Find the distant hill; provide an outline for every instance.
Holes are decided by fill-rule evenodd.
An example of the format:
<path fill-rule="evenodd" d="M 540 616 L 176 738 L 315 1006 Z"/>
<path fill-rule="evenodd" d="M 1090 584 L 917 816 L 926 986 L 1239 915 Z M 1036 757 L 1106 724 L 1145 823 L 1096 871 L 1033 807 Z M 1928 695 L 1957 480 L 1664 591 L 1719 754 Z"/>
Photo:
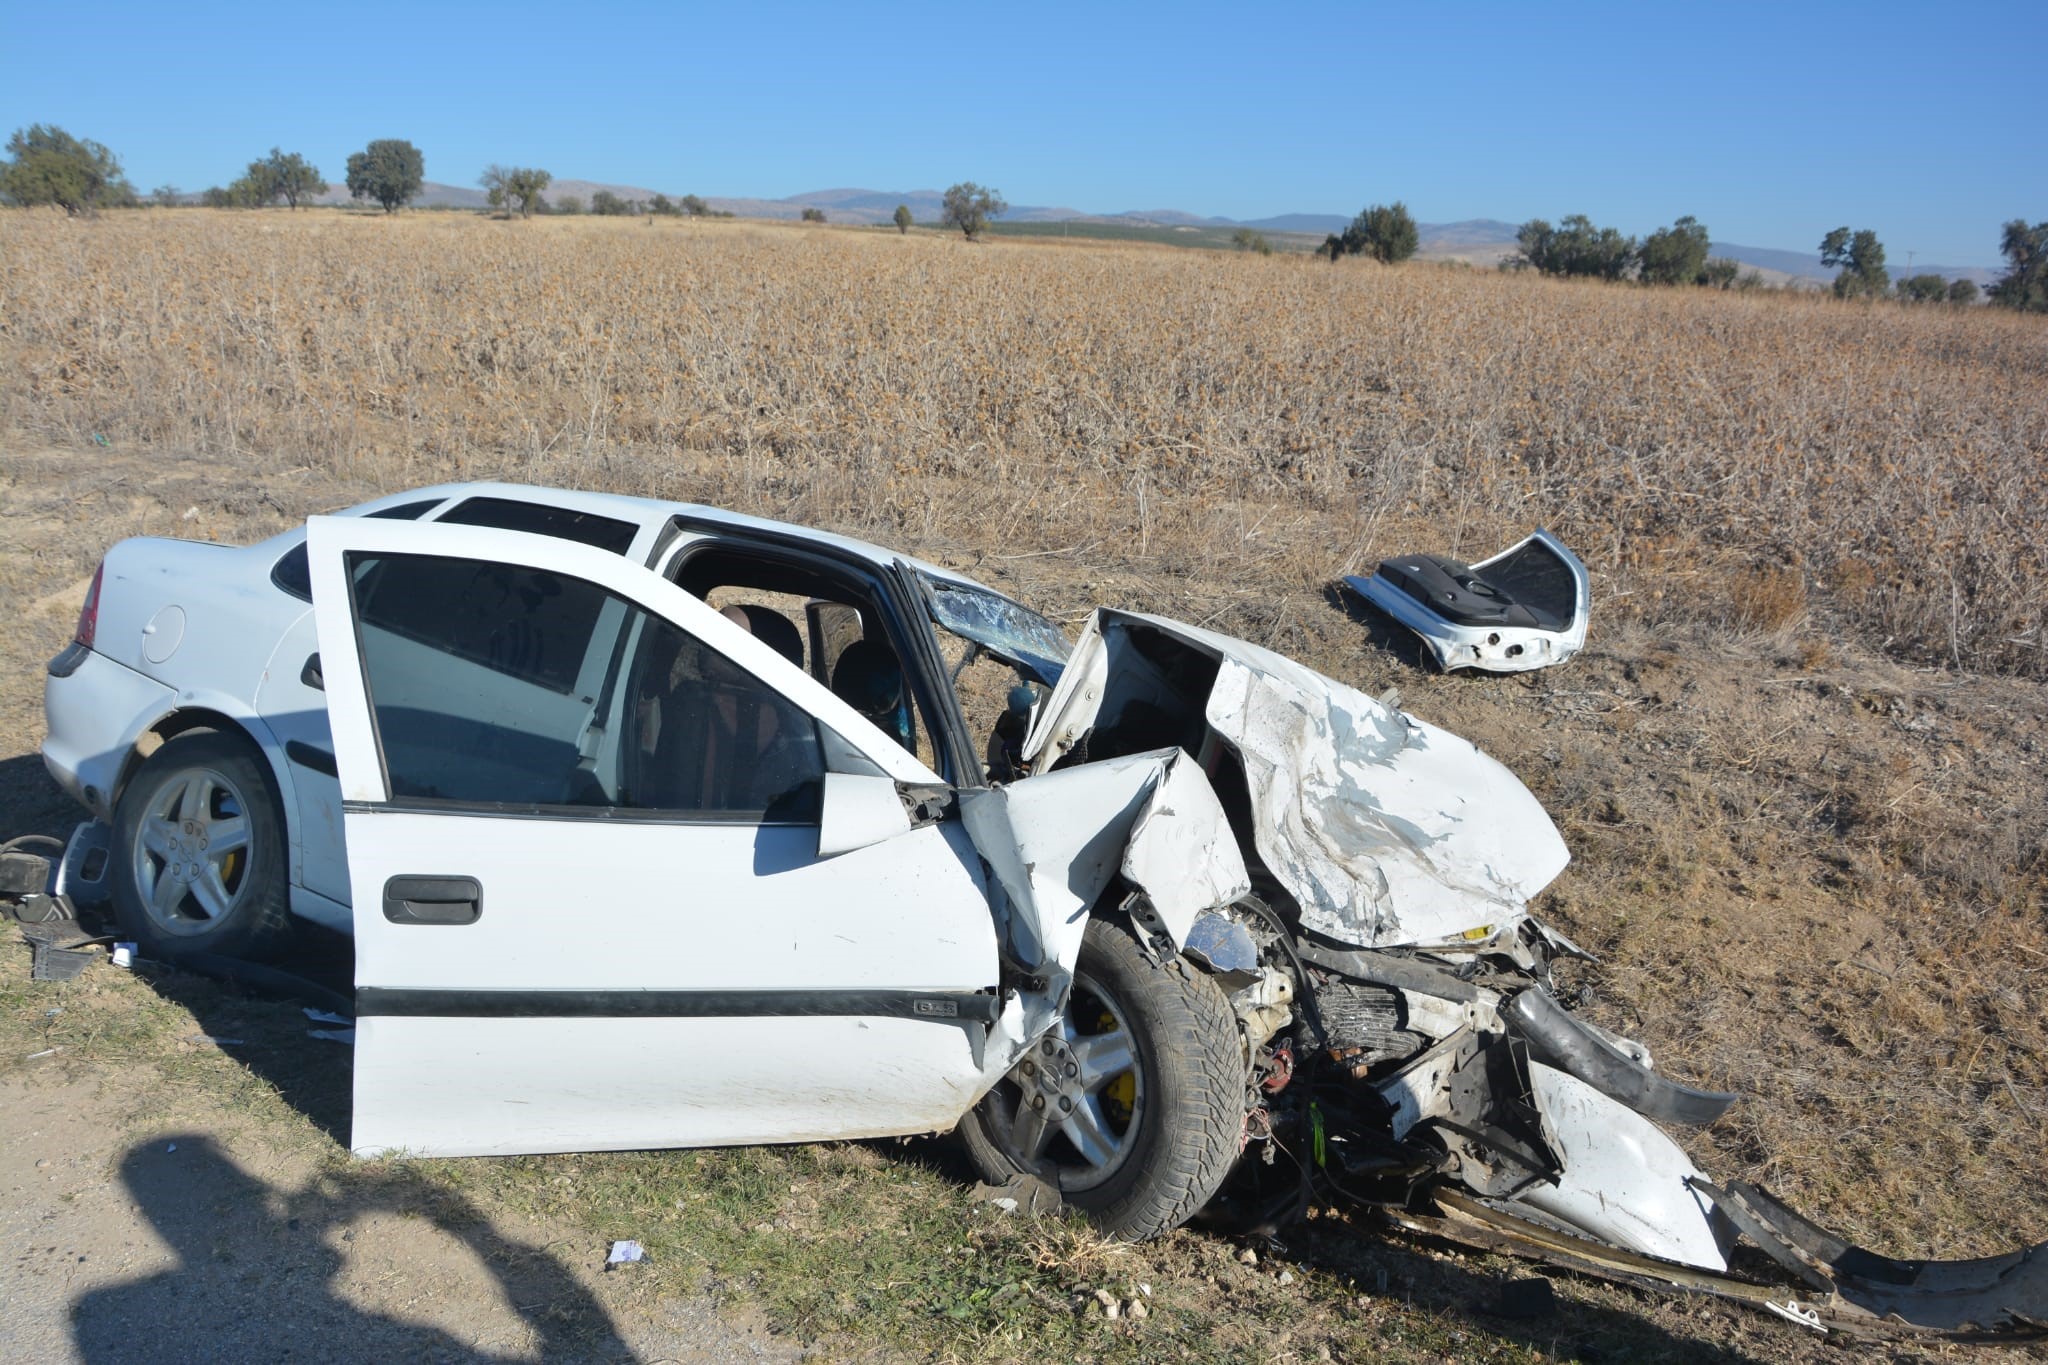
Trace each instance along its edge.
<path fill-rule="evenodd" d="M 1834 280 L 1837 271 L 1821 265 L 1818 252 L 1802 252 L 1715 242 L 1710 247 L 1710 255 L 1730 258 L 1767 271 L 1777 271 L 1794 278 L 1826 283 Z M 1948 280 L 1969 279 L 1981 288 L 1999 279 L 2000 271 L 1984 267 L 1955 266 L 1914 262 L 1909 267 L 1903 259 L 1891 259 L 1887 264 L 1894 281 L 1915 275 L 1933 274 Z"/>
<path fill-rule="evenodd" d="M 1348 216 L 1336 214 L 1291 213 L 1246 221 L 1241 225 L 1267 231 L 1325 234 L 1342 231 L 1351 221 Z"/>
<path fill-rule="evenodd" d="M 487 207 L 488 201 L 485 193 L 482 189 L 448 185 L 436 182 L 424 182 L 422 192 L 412 201 L 415 207 L 481 209 Z M 354 202 L 344 183 L 329 183 L 322 194 L 315 196 L 311 202 L 323 205 L 347 205 Z"/>

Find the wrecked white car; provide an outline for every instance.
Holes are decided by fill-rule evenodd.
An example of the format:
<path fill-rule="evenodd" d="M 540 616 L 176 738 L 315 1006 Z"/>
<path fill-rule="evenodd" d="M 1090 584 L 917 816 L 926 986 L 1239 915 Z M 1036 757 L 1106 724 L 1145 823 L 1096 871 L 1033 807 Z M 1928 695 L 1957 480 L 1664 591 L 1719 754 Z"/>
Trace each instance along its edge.
<path fill-rule="evenodd" d="M 482 1154 L 802 1141 L 957 1129 L 988 1177 L 1039 1176 L 1116 1234 L 1154 1236 L 1211 1205 L 1251 1219 L 1284 1218 L 1317 1195 L 1368 1202 L 1408 1225 L 1640 1283 L 1726 1293 L 1821 1325 L 2024 1331 L 2048 1303 L 2048 1249 L 1966 1266 L 1892 1262 L 1838 1242 L 1751 1186 L 1706 1181 L 1661 1125 L 1710 1123 L 1733 1099 L 1669 1080 L 1637 1045 L 1580 1023 L 1546 989 L 1551 961 L 1578 950 L 1526 910 L 1569 859 L 1558 833 L 1524 786 L 1474 746 L 1261 648 L 1156 617 L 1098 610 L 1074 645 L 1037 613 L 959 576 L 838 537 L 689 506 L 495 487 L 431 490 L 334 517 L 250 551 L 127 541 L 109 554 L 74 646 L 51 665 L 48 764 L 110 827 L 99 859 L 123 925 L 157 953 L 277 950 L 287 908 L 353 927 L 357 1010 L 352 1146 L 360 1153 Z M 1760 1246 L 1769 1276 L 1730 1263 L 1739 1235 Z M 66 867 L 84 879 L 95 861 L 87 834 Z"/>

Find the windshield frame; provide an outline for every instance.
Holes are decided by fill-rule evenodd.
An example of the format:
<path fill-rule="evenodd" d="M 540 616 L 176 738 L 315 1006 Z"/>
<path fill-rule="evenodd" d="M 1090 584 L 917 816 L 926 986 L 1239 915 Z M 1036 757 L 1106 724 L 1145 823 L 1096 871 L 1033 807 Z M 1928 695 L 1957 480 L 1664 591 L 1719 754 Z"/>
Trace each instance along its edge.
<path fill-rule="evenodd" d="M 1010 666 L 1028 680 L 1049 688 L 1055 687 L 1075 648 L 1073 642 L 1059 626 L 1044 615 L 1003 594 L 973 582 L 916 570 L 925 592 L 933 625 L 940 630 L 979 648 L 981 652 Z M 974 613 L 950 609 L 961 599 L 978 599 L 988 607 L 979 620 Z"/>

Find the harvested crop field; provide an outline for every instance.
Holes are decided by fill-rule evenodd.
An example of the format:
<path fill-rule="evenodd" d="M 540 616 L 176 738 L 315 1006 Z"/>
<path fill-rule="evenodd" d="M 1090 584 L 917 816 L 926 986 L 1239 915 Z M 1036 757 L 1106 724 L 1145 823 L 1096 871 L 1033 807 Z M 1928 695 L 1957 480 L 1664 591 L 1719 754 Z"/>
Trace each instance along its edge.
<path fill-rule="evenodd" d="M 2038 1002 L 2048 979 L 2048 652 L 2042 614 L 2048 591 L 2048 328 L 1992 312 L 1571 285 L 1461 271 L 1089 244 L 1018 243 L 731 223 L 489 222 L 460 216 L 115 213 L 92 223 L 0 212 L 1 589 L 33 606 L 0 650 L 0 836 L 70 818 L 38 767 L 40 661 L 61 645 L 95 556 L 116 538 L 145 531 L 244 541 L 373 491 L 493 475 L 707 501 L 858 533 L 964 569 L 1071 622 L 1097 602 L 1156 611 L 1267 644 L 1474 739 L 1527 781 L 1559 821 L 1576 861 L 1535 907 L 1604 959 L 1574 974 L 1595 1020 L 1642 1038 L 1676 1075 L 1744 1094 L 1738 1110 L 1690 1145 L 1706 1171 L 1752 1179 L 1885 1252 L 1953 1256 L 2048 1239 L 2048 1028 Z M 1372 1296 L 1387 1245 L 1365 1226 L 1320 1218 L 1282 1238 L 1304 1287 L 1282 1297 L 1264 1268 L 1241 1277 L 1234 1246 L 1193 1231 L 1103 1260 L 1073 1233 L 970 1236 L 1010 1276 L 1035 1263 L 1042 1292 L 930 1290 L 943 1325 L 863 1299 L 819 1261 L 749 1240 L 756 1222 L 815 1239 L 845 1235 L 820 1190 L 902 1208 L 905 1246 L 973 1215 L 925 1166 L 824 1150 L 673 1160 L 737 1211 L 677 1228 L 749 1267 L 720 1281 L 788 1331 L 957 1355 L 1353 1352 L 1402 1331 L 1406 1354 L 1795 1356 L 1808 1348 L 1798 1330 L 1719 1309 L 1579 1286 L 1541 1331 L 1490 1318 L 1472 1289 L 1518 1271 L 1491 1260 L 1430 1272 L 1426 1255 L 1393 1262 L 1405 1307 Z M 1331 581 L 1390 553 L 1427 549 L 1476 559 L 1539 523 L 1578 548 L 1594 574 L 1592 643 L 1572 665 L 1519 679 L 1431 676 Z M 612 1180 L 641 1200 L 662 1176 L 648 1157 L 438 1164 L 429 1176 L 553 1225 L 588 1221 Z M 1177 1339 L 1087 1317 L 1088 1278 L 1146 1281 L 1176 1296 Z M 41 999 L 7 979 L 5 1040 L 40 1037 Z M 0 1078 L 41 1082 L 8 1052 Z"/>
<path fill-rule="evenodd" d="M 1053 545 L 1133 537 L 1142 553 L 1219 569 L 1256 559 L 1307 584 L 1370 545 L 1422 534 L 1427 544 L 1471 550 L 1540 519 L 1601 566 L 1607 618 L 1786 625 L 1811 606 L 1904 657 L 2003 671 L 2048 672 L 2048 552 L 2037 530 L 2048 518 L 2048 336 L 2034 319 L 1981 310 L 1836 307 L 1832 300 L 1587 287 L 1469 272 L 1093 245 L 1068 246 L 688 221 L 495 223 L 472 218 L 156 212 L 75 225 L 50 214 L 6 214 L 0 332 L 12 356 L 0 392 L 15 427 L 57 436 L 248 453 L 263 467 L 365 463 L 398 479 L 489 467 L 637 491 L 690 488 L 815 519 L 923 535 L 993 524 Z"/>

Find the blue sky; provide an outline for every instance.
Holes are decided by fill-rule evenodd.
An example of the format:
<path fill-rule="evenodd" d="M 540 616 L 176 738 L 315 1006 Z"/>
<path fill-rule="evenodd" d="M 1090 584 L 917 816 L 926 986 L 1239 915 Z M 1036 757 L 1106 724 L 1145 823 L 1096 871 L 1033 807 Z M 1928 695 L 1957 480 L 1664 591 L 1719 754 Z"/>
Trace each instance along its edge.
<path fill-rule="evenodd" d="M 0 16 L 8 77 L 0 86 L 0 130 L 49 121 L 112 146 L 139 187 L 223 184 L 274 143 L 304 153 L 337 181 L 347 154 L 374 137 L 407 137 L 424 150 L 428 179 L 468 186 L 489 161 L 544 166 L 560 176 L 703 194 L 772 197 L 839 186 L 911 191 L 969 178 L 999 187 L 1012 203 L 1066 205 L 1094 212 L 1165 208 L 1245 218 L 1297 211 L 1344 212 L 1399 197 L 1424 221 L 1586 214 L 1635 234 L 1693 213 L 1722 241 L 1808 250 L 1834 225 L 1875 228 L 1894 263 L 1994 264 L 2003 221 L 2048 219 L 2048 81 L 2039 74 L 2038 36 L 2010 3 L 1779 5 L 1354 5 L 823 5 L 304 3 L 12 4 Z"/>

